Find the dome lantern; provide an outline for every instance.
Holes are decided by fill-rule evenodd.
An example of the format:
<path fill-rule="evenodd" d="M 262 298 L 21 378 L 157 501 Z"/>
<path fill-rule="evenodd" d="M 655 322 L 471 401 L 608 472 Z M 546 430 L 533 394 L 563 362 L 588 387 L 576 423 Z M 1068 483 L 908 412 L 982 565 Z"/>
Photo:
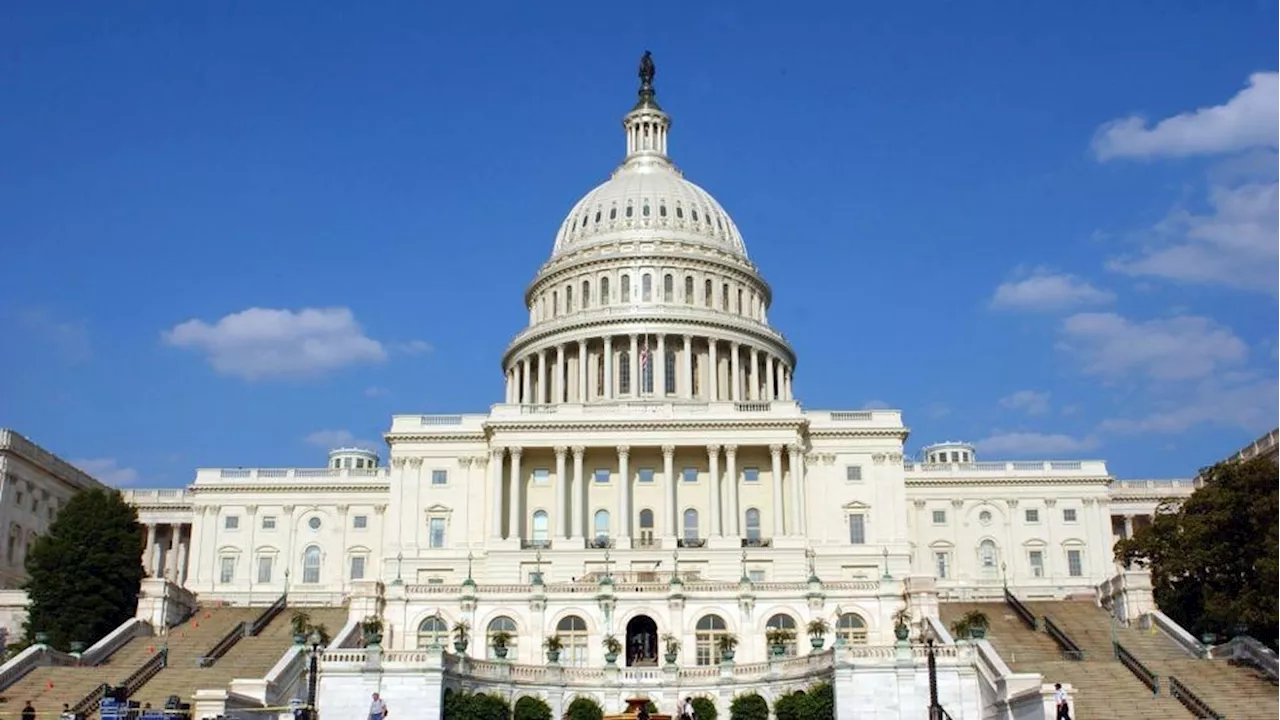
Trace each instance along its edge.
<path fill-rule="evenodd" d="M 639 75 L 641 83 L 638 92 L 639 100 L 623 121 L 627 142 L 626 165 L 635 160 L 656 159 L 669 163 L 667 156 L 667 138 L 671 123 L 670 118 L 658 105 L 655 98 L 656 92 L 652 82 L 656 71 L 650 52 L 646 50 L 640 64 Z"/>

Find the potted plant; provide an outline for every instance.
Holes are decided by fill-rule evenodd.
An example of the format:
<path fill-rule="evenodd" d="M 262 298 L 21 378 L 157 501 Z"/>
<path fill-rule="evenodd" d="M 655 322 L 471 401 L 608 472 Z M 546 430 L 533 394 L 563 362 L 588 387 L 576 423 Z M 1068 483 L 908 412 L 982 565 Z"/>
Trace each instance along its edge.
<path fill-rule="evenodd" d="M 678 659 L 678 655 L 681 648 L 681 643 L 678 637 L 672 633 L 668 633 L 663 635 L 661 639 L 665 647 L 664 659 L 667 664 L 675 664 Z"/>
<path fill-rule="evenodd" d="M 558 634 L 553 634 L 544 638 L 544 646 L 546 650 L 547 658 L 548 662 L 552 664 L 558 663 L 559 657 L 563 647 L 563 642 Z"/>
<path fill-rule="evenodd" d="M 307 636 L 311 628 L 311 619 L 308 613 L 302 610 L 295 610 L 292 615 L 290 620 L 294 643 L 296 645 L 305 645 L 307 641 Z"/>
<path fill-rule="evenodd" d="M 910 635 L 911 612 L 905 605 L 895 612 L 893 616 L 895 638 L 900 641 L 906 641 Z"/>
<path fill-rule="evenodd" d="M 814 651 L 818 651 L 822 649 L 825 641 L 825 635 L 830 632 L 831 628 L 830 624 L 823 618 L 817 618 L 808 622 L 807 631 L 810 638 L 811 646 Z"/>
<path fill-rule="evenodd" d="M 361 629 L 364 641 L 366 646 L 376 647 L 380 645 L 383 633 L 383 621 L 376 615 L 368 615 L 361 622 Z"/>
<path fill-rule="evenodd" d="M 461 654 L 465 653 L 469 643 L 470 624 L 463 620 L 455 622 L 452 629 L 454 636 L 454 646 L 457 653 Z"/>
<path fill-rule="evenodd" d="M 611 665 L 615 663 L 622 650 L 622 644 L 615 635 L 610 634 L 605 636 L 602 640 L 602 644 L 605 650 L 605 662 Z"/>
<path fill-rule="evenodd" d="M 736 636 L 731 634 L 725 634 L 719 636 L 717 640 L 717 647 L 720 653 L 722 662 L 732 662 L 735 655 L 735 651 L 738 640 Z"/>
<path fill-rule="evenodd" d="M 512 640 L 512 633 L 504 630 L 498 630 L 491 633 L 491 641 L 496 659 L 505 659 L 508 654 L 510 641 Z"/>
<path fill-rule="evenodd" d="M 967 637 L 973 639 L 984 639 L 989 625 L 989 617 L 980 610 L 975 609 L 967 612 L 952 623 L 951 629 L 956 639 Z"/>
<path fill-rule="evenodd" d="M 780 657 L 785 654 L 787 644 L 793 640 L 796 634 L 793 630 L 782 628 L 769 628 L 766 632 L 766 639 L 773 657 Z"/>
<path fill-rule="evenodd" d="M 87 648 L 87 644 L 82 641 L 72 641 L 69 647 L 71 654 L 83 654 Z"/>

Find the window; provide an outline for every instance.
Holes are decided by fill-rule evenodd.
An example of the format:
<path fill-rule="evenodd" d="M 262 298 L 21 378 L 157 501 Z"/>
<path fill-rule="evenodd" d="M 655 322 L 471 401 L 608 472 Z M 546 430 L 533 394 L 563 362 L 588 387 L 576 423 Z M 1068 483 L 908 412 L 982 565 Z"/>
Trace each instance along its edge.
<path fill-rule="evenodd" d="M 1025 521 L 1028 523 L 1039 523 L 1039 514 L 1038 509 L 1025 509 Z"/>
<path fill-rule="evenodd" d="M 276 527 L 276 516 L 263 516 L 261 520 L 261 529 L 266 530 L 274 530 Z"/>
<path fill-rule="evenodd" d="M 444 518 L 437 517 L 429 519 L 429 547 L 434 548 L 443 548 L 445 545 L 445 534 L 446 524 Z"/>
<path fill-rule="evenodd" d="M 565 308 L 566 312 L 573 312 L 573 288 L 571 285 L 567 285 L 564 290 L 565 296 Z"/>
<path fill-rule="evenodd" d="M 648 547 L 653 545 L 654 537 L 654 514 L 652 510 L 648 509 L 642 509 L 639 514 L 640 542 L 640 547 Z"/>
<path fill-rule="evenodd" d="M 736 299 L 735 312 L 741 316 L 743 309 L 743 290 L 739 288 L 736 294 Z"/>
<path fill-rule="evenodd" d="M 638 483 L 653 483 L 655 472 L 653 468 L 640 468 L 638 471 Z"/>
<path fill-rule="evenodd" d="M 1043 552 L 1039 550 L 1034 550 L 1029 552 L 1029 563 L 1032 576 L 1036 578 L 1040 578 L 1044 576 L 1044 571 Z"/>
<path fill-rule="evenodd" d="M 858 615 L 854 613 L 844 613 L 838 619 L 835 630 L 836 639 L 837 643 L 852 645 L 863 645 L 867 643 L 867 627 L 865 621 Z"/>
<path fill-rule="evenodd" d="M 308 521 L 308 526 L 311 530 L 315 531 L 320 529 L 322 523 L 320 518 L 317 516 L 312 516 Z"/>
<path fill-rule="evenodd" d="M 444 469 L 433 469 L 431 476 L 431 484 L 436 486 L 447 485 L 448 481 L 448 471 Z"/>
<path fill-rule="evenodd" d="M 1082 552 L 1077 549 L 1070 549 L 1067 551 L 1068 571 L 1070 577 L 1080 577 L 1083 575 L 1082 560 Z"/>
<path fill-rule="evenodd" d="M 600 288 L 600 301 L 601 305 L 608 305 L 610 301 L 610 277 L 602 277 L 599 282 Z"/>
<path fill-rule="evenodd" d="M 534 512 L 531 525 L 532 531 L 532 540 L 535 546 L 543 546 L 549 543 L 549 520 L 547 512 L 543 510 L 539 510 Z"/>
<path fill-rule="evenodd" d="M 691 276 L 686 276 L 684 283 L 684 300 L 685 304 L 693 304 L 694 300 L 694 278 Z"/>
<path fill-rule="evenodd" d="M 676 391 L 676 354 L 675 350 L 667 349 L 665 355 L 664 392 L 667 394 L 674 394 Z"/>
<path fill-rule="evenodd" d="M 7 557 L 7 562 L 11 565 L 16 564 L 16 555 L 20 540 L 21 534 L 20 527 L 16 524 L 11 524 L 9 536 L 9 540 L 6 553 Z"/>
<path fill-rule="evenodd" d="M 707 279 L 704 284 L 704 303 L 706 307 L 711 308 L 713 305 L 713 299 L 714 295 L 713 290 L 713 280 Z"/>
<path fill-rule="evenodd" d="M 354 581 L 357 580 L 363 580 L 365 576 L 366 557 L 362 556 L 352 556 L 350 559 L 350 579 Z"/>
<path fill-rule="evenodd" d="M 490 621 L 486 633 L 489 658 L 496 660 L 497 656 L 493 649 L 494 645 L 493 641 L 494 635 L 500 632 L 508 634 L 507 643 L 509 657 L 518 657 L 517 646 L 518 638 L 517 627 L 513 619 L 506 616 L 500 616 Z"/>
<path fill-rule="evenodd" d="M 729 311 L 730 301 L 729 302 L 730 292 L 730 286 L 726 283 L 722 285 L 721 304 L 721 309 L 725 311 Z"/>
<path fill-rule="evenodd" d="M 630 366 L 630 353 L 624 352 L 618 356 L 619 389 L 619 393 L 626 394 L 630 392 L 631 379 Z"/>
<path fill-rule="evenodd" d="M 668 274 L 664 276 L 663 285 L 663 301 L 666 303 L 672 303 L 674 299 L 674 279 L 672 275 Z"/>
<path fill-rule="evenodd" d="M 695 656 L 697 665 L 704 666 L 719 664 L 721 660 L 719 638 L 728 634 L 727 627 L 723 619 L 716 615 L 708 615 L 699 619 L 695 627 Z"/>
<path fill-rule="evenodd" d="M 449 635 L 448 627 L 443 619 L 438 616 L 431 616 L 422 621 L 417 632 L 417 649 L 421 650 L 446 643 Z"/>
<path fill-rule="evenodd" d="M 572 615 L 561 619 L 556 626 L 556 633 L 562 641 L 562 659 L 565 664 L 572 666 L 583 666 L 587 665 L 588 647 L 588 637 L 586 623 L 580 616 Z"/>
<path fill-rule="evenodd" d="M 949 568 L 949 554 L 946 552 L 935 552 L 934 554 L 936 573 L 936 579 L 947 579 Z"/>
<path fill-rule="evenodd" d="M 272 582 L 274 558 L 271 556 L 261 556 L 258 558 L 257 579 L 258 584 L 267 584 Z"/>
<path fill-rule="evenodd" d="M 595 470 L 594 475 L 595 484 L 608 484 L 610 481 L 610 477 L 611 473 L 609 469 L 601 468 Z"/>
<path fill-rule="evenodd" d="M 302 582 L 305 584 L 316 584 L 320 582 L 320 576 L 322 556 L 320 548 L 316 546 L 310 546 L 304 551 L 303 564 L 303 575 Z"/>
<path fill-rule="evenodd" d="M 538 468 L 533 471 L 532 481 L 534 485 L 544 486 L 550 484 L 550 473 L 549 469 Z"/>
<path fill-rule="evenodd" d="M 239 516 L 226 516 L 224 519 L 224 529 L 233 531 L 239 528 Z"/>
<path fill-rule="evenodd" d="M 234 556 L 224 556 L 220 558 L 220 571 L 219 580 L 221 584 L 229 584 L 234 582 L 236 559 Z"/>
<path fill-rule="evenodd" d="M 620 302 L 624 304 L 630 303 L 631 297 L 630 276 L 626 274 L 622 274 L 620 281 Z"/>
<path fill-rule="evenodd" d="M 584 280 L 581 287 L 581 299 L 582 307 L 584 310 L 589 308 L 590 304 L 590 281 Z M 597 217 L 598 219 L 598 212 Z"/>
<path fill-rule="evenodd" d="M 644 273 L 641 279 L 641 293 L 643 302 L 650 302 L 652 299 L 652 279 L 650 274 Z"/>
<path fill-rule="evenodd" d="M 596 381 L 596 388 L 595 393 L 597 397 L 603 396 L 605 384 L 605 376 L 604 355 L 596 355 L 595 362 L 596 369 L 595 373 Z"/>
<path fill-rule="evenodd" d="M 846 467 L 846 480 L 850 482 L 858 482 L 862 481 L 862 468 L 858 465 L 850 465 Z"/>
<path fill-rule="evenodd" d="M 982 541 L 979 546 L 978 552 L 981 568 L 985 571 L 993 571 L 997 563 L 997 549 L 994 541 L 988 539 Z"/>
<path fill-rule="evenodd" d="M 979 523 L 984 526 L 989 525 L 992 521 L 992 513 L 987 510 L 982 510 L 978 516 Z"/>
<path fill-rule="evenodd" d="M 756 542 L 761 539 L 760 516 L 759 510 L 755 508 L 747 508 L 745 515 L 745 531 L 747 542 Z"/>
<path fill-rule="evenodd" d="M 748 579 L 753 583 L 761 583 L 766 581 L 766 572 L 762 569 L 748 569 L 747 574 Z"/>
<path fill-rule="evenodd" d="M 610 531 L 610 516 L 608 511 L 603 509 L 597 511 L 594 516 L 594 522 L 595 536 L 597 540 L 608 540 Z"/>
<path fill-rule="evenodd" d="M 1074 508 L 1064 508 L 1063 513 L 1063 520 L 1067 523 L 1073 523 L 1077 522 L 1077 510 Z"/>
<path fill-rule="evenodd" d="M 780 613 L 773 616 L 766 622 L 766 630 L 778 630 L 789 631 L 791 638 L 784 643 L 784 657 L 795 657 L 797 653 L 797 625 L 795 619 L 788 615 Z"/>
<path fill-rule="evenodd" d="M 558 291 L 553 291 L 551 294 L 552 317 L 558 317 L 559 309 L 559 302 Z"/>
<path fill-rule="evenodd" d="M 359 530 L 368 528 L 368 517 L 364 515 L 353 516 L 353 528 Z"/>
<path fill-rule="evenodd" d="M 699 539 L 699 521 L 697 509 L 689 508 L 684 511 L 683 518 L 683 537 L 686 542 L 695 541 Z"/>
<path fill-rule="evenodd" d="M 682 469 L 682 478 L 685 483 L 696 483 L 698 479 L 698 469 L 694 467 L 686 467 Z"/>
<path fill-rule="evenodd" d="M 850 540 L 851 544 L 858 545 L 865 544 L 865 515 L 858 513 L 849 515 L 849 522 Z"/>
<path fill-rule="evenodd" d="M 650 214 L 650 208 L 648 200 L 644 200 L 642 204 L 642 215 L 647 218 Z"/>
<path fill-rule="evenodd" d="M 933 510 L 932 513 L 932 520 L 934 524 L 942 525 L 946 523 L 946 510 Z"/>
<path fill-rule="evenodd" d="M 759 469 L 754 467 L 748 467 L 744 469 L 743 473 L 744 482 L 751 483 L 759 483 Z"/>

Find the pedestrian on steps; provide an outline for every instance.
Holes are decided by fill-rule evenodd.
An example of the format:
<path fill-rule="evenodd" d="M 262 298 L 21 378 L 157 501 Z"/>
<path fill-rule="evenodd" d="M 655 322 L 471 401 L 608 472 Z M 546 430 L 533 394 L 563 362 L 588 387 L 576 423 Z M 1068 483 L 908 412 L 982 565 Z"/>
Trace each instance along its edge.
<path fill-rule="evenodd" d="M 1069 712 L 1069 708 L 1067 696 L 1060 683 L 1056 683 L 1055 688 L 1056 720 L 1071 720 Z"/>
<path fill-rule="evenodd" d="M 21 711 L 21 720 L 36 720 L 36 711 L 29 699 Z"/>
<path fill-rule="evenodd" d="M 369 720 L 385 720 L 389 712 L 386 703 L 380 697 L 380 693 L 374 692 L 372 695 L 372 700 L 369 711 Z"/>

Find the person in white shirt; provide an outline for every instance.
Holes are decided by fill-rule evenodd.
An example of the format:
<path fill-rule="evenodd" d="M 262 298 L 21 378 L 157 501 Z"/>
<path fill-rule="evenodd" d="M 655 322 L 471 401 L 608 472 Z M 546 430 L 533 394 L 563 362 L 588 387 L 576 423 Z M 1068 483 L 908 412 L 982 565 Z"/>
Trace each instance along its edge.
<path fill-rule="evenodd" d="M 372 695 L 372 700 L 369 711 L 369 720 L 385 720 L 389 711 L 386 703 L 380 697 L 380 693 L 374 692 Z"/>
<path fill-rule="evenodd" d="M 695 720 L 695 715 L 691 700 L 691 698 L 686 697 L 686 698 L 680 712 L 681 720 Z"/>
<path fill-rule="evenodd" d="M 1055 684 L 1055 693 L 1054 695 L 1056 707 L 1056 720 L 1070 720 L 1069 709 L 1066 692 L 1062 688 L 1062 684 Z"/>

